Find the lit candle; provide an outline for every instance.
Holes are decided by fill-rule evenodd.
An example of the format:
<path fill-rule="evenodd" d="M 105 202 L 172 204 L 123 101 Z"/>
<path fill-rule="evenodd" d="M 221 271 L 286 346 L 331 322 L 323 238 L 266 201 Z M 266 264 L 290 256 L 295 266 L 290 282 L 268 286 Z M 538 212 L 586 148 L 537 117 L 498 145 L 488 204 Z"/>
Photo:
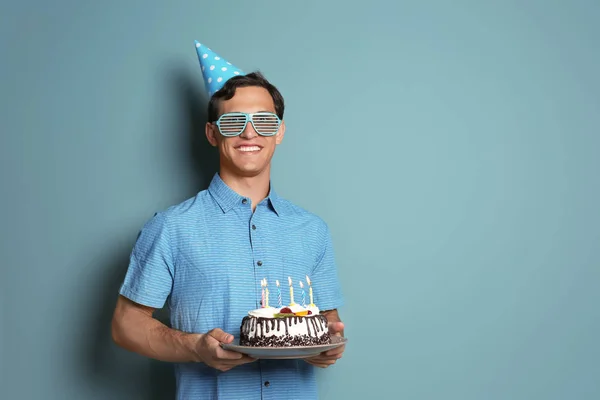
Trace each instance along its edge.
<path fill-rule="evenodd" d="M 313 293 L 312 289 L 311 282 L 308 276 L 306 276 L 306 279 L 309 286 L 309 290 L 310 306 L 315 306 L 315 304 L 313 302 Z"/>
<path fill-rule="evenodd" d="M 282 308 L 282 299 L 281 294 L 280 285 L 278 280 L 276 280 L 277 291 L 278 295 L 278 302 L 279 308 Z"/>
<path fill-rule="evenodd" d="M 269 305 L 269 292 L 267 280 L 265 277 L 264 281 L 265 285 L 265 292 L 266 306 L 268 309 Z"/>
<path fill-rule="evenodd" d="M 265 306 L 265 293 L 264 284 L 264 280 L 261 280 L 262 295 L 261 296 L 261 307 L 264 308 Z"/>
<path fill-rule="evenodd" d="M 302 281 L 299 281 L 300 286 L 302 290 L 302 306 L 305 307 L 306 307 L 305 296 L 305 292 L 304 288 L 303 283 Z"/>
<path fill-rule="evenodd" d="M 288 278 L 289 285 L 290 291 L 290 305 L 294 305 L 295 304 L 294 301 L 293 287 L 291 278 L 289 276 Z"/>

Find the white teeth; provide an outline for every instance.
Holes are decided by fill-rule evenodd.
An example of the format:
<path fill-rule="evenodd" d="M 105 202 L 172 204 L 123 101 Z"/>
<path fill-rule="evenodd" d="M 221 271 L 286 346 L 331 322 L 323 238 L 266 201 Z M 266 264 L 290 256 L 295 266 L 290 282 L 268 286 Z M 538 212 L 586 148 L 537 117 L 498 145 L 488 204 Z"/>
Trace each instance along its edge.
<path fill-rule="evenodd" d="M 238 150 L 246 152 L 257 151 L 261 149 L 257 146 L 240 146 Z"/>

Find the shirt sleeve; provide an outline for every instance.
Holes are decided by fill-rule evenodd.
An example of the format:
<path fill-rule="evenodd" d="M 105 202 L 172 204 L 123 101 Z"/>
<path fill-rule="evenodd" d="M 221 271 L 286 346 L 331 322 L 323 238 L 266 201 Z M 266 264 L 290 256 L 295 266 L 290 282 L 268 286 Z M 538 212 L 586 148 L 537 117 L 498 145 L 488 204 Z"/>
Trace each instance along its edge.
<path fill-rule="evenodd" d="M 171 292 L 173 284 L 173 273 L 174 269 L 171 243 L 165 214 L 158 213 L 146 223 L 139 234 L 131 254 L 129 266 L 123 283 L 120 289 L 120 294 L 139 304 L 155 308 L 162 308 Z"/>
<path fill-rule="evenodd" d="M 322 245 L 320 254 L 312 274 L 311 281 L 314 302 L 322 311 L 336 309 L 344 305 L 344 301 L 338 275 L 331 235 L 327 225 L 323 221 L 319 240 Z"/>

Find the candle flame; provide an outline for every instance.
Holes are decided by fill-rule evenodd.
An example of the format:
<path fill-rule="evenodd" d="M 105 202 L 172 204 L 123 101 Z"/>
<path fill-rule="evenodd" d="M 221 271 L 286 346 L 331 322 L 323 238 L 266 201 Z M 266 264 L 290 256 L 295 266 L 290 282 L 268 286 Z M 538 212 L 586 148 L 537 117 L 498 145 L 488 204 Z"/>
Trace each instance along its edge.
<path fill-rule="evenodd" d="M 267 286 L 268 286 L 268 283 L 266 278 L 264 278 L 264 285 Z"/>
<path fill-rule="evenodd" d="M 308 285 L 311 285 L 311 282 L 307 274 L 306 278 Z"/>
<path fill-rule="evenodd" d="M 292 286 L 292 281 L 291 277 L 288 277 L 289 286 Z"/>
<path fill-rule="evenodd" d="M 279 288 L 279 284 L 280 285 L 278 280 L 276 280 L 276 284 Z"/>
<path fill-rule="evenodd" d="M 303 282 L 301 281 L 299 281 L 299 284 L 302 289 L 303 287 Z"/>

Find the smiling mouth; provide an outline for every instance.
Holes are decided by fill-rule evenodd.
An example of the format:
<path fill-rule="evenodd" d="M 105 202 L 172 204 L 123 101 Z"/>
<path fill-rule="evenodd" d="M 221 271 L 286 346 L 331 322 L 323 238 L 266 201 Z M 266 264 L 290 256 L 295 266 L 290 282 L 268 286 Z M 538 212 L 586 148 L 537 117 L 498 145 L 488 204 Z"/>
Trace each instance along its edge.
<path fill-rule="evenodd" d="M 240 146 L 236 149 L 243 152 L 256 152 L 261 150 L 262 149 L 258 146 Z"/>

